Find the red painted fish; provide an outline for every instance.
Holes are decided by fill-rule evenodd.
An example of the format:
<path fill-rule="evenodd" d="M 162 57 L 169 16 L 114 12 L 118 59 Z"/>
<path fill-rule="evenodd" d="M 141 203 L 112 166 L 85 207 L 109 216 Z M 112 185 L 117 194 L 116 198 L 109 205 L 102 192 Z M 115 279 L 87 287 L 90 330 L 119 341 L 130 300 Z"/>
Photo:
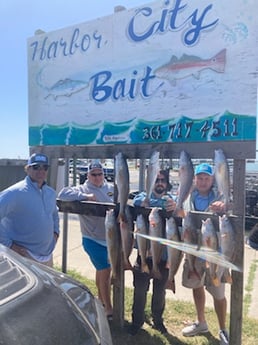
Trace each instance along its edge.
<path fill-rule="evenodd" d="M 178 79 L 183 79 L 192 76 L 199 80 L 200 74 L 202 70 L 206 69 L 210 69 L 218 73 L 224 73 L 226 60 L 226 49 L 223 49 L 213 57 L 209 59 L 203 59 L 197 56 L 192 56 L 184 54 L 179 60 L 174 54 L 169 62 L 157 68 L 154 72 L 156 76 L 162 79 L 167 79 L 174 84 Z"/>

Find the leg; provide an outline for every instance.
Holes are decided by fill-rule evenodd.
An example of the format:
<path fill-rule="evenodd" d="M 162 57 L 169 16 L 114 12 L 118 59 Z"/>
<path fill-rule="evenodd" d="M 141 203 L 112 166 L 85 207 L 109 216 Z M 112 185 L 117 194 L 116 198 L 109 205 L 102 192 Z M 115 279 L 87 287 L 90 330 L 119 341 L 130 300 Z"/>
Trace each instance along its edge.
<path fill-rule="evenodd" d="M 219 326 L 221 330 L 227 329 L 226 328 L 226 320 L 227 302 L 225 296 L 223 299 L 219 300 L 218 300 L 214 298 L 214 305 L 215 311 L 217 315 Z"/>
<path fill-rule="evenodd" d="M 132 324 L 139 328 L 143 325 L 145 317 L 145 311 L 144 313 L 146 302 L 147 292 L 149 288 L 150 278 L 149 274 L 145 273 L 142 273 L 139 268 L 134 268 L 133 273 L 134 298 L 133 302 L 132 313 Z"/>
<path fill-rule="evenodd" d="M 153 290 L 151 307 L 154 326 L 158 326 L 163 324 L 163 314 L 165 307 L 165 296 L 166 292 L 165 288 L 168 277 L 168 270 L 169 269 L 165 268 L 165 263 L 162 262 L 162 263 L 159 268 L 162 275 L 162 279 L 153 279 Z"/>
<path fill-rule="evenodd" d="M 111 298 L 111 271 L 110 267 L 105 269 L 99 270 L 96 271 L 96 284 L 98 291 L 98 296 L 105 308 L 106 313 L 107 315 L 111 315 L 113 311 L 112 307 Z"/>
<path fill-rule="evenodd" d="M 197 313 L 197 319 L 199 323 L 203 323 L 206 322 L 205 319 L 205 292 L 204 287 L 201 287 L 193 289 L 193 295 L 195 306 Z"/>

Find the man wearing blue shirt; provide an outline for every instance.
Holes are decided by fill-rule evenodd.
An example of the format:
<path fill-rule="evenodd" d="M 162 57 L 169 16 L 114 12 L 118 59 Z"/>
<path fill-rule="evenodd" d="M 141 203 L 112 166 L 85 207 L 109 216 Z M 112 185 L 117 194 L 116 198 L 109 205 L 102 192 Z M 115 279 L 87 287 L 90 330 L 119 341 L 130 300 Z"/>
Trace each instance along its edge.
<path fill-rule="evenodd" d="M 27 175 L 25 179 L 7 188 L 0 193 L 0 243 L 12 249 L 21 255 L 30 258 L 47 265 L 52 266 L 52 254 L 56 244 L 59 234 L 59 223 L 58 210 L 56 204 L 56 193 L 46 182 L 47 174 L 49 166 L 48 157 L 43 154 L 35 153 L 31 155 L 25 168 Z"/>
<path fill-rule="evenodd" d="M 146 299 L 150 284 L 150 280 L 153 279 L 153 291 L 151 307 L 153 322 L 153 328 L 161 332 L 162 334 L 167 332 L 167 330 L 163 323 L 163 314 L 165 307 L 165 291 L 168 278 L 167 257 L 167 252 L 165 247 L 159 264 L 159 268 L 161 275 L 161 279 L 154 278 L 148 273 L 142 272 L 141 267 L 141 258 L 139 252 L 133 270 L 134 300 L 132 310 L 132 323 L 129 328 L 128 333 L 132 335 L 136 335 L 144 323 L 145 317 L 144 311 L 146 303 Z M 160 170 L 155 182 L 154 188 L 149 203 L 150 207 L 159 207 L 164 209 L 168 212 L 172 211 L 176 208 L 176 203 L 173 197 L 169 192 L 171 188 L 168 171 L 164 170 Z M 145 207 L 146 192 L 142 192 L 135 197 L 133 202 L 135 206 Z M 146 260 L 151 272 L 152 262 L 151 253 Z"/>

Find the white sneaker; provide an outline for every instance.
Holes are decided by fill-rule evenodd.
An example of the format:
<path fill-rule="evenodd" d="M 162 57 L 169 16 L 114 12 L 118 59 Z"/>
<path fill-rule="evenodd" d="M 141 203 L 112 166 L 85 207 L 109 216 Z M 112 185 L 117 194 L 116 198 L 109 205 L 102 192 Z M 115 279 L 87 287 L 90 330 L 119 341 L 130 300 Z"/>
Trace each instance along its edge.
<path fill-rule="evenodd" d="M 194 322 L 194 323 L 186 327 L 182 330 L 182 334 L 187 337 L 189 337 L 208 332 L 208 327 L 206 322 L 202 323 Z"/>
<path fill-rule="evenodd" d="M 220 340 L 220 345 L 228 345 L 229 343 L 229 336 L 227 331 L 225 330 L 220 330 L 219 334 Z"/>

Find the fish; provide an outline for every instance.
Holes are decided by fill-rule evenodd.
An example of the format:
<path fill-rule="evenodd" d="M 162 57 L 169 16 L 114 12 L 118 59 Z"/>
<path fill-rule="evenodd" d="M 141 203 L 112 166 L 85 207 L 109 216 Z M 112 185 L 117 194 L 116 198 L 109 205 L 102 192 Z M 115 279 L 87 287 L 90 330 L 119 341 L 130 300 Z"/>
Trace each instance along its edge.
<path fill-rule="evenodd" d="M 115 180 L 118 192 L 119 212 L 118 217 L 118 221 L 126 221 L 126 217 L 125 210 L 128 200 L 129 196 L 129 189 L 130 183 L 129 174 L 129 170 L 126 158 L 125 157 L 120 151 L 115 157 Z"/>
<path fill-rule="evenodd" d="M 222 149 L 216 149 L 215 152 L 214 160 L 215 170 L 214 168 L 215 179 L 218 189 L 219 192 L 222 197 L 225 204 L 227 210 L 230 202 L 230 179 L 229 166 L 226 158 L 224 153 Z"/>
<path fill-rule="evenodd" d="M 172 85 L 175 85 L 177 80 L 186 78 L 192 76 L 197 79 L 199 79 L 200 75 L 203 70 L 208 69 L 212 70 L 218 73 L 224 73 L 225 69 L 226 59 L 226 49 L 222 49 L 222 50 L 212 57 L 208 59 L 203 59 L 197 56 L 193 56 L 185 54 L 179 59 L 174 54 L 171 58 L 169 62 L 157 68 L 154 72 L 155 76 L 162 79 L 166 79 L 170 81 Z"/>
<path fill-rule="evenodd" d="M 132 216 L 128 205 L 126 205 L 125 210 L 126 221 L 120 221 L 120 230 L 122 246 L 123 262 L 124 260 L 123 266 L 124 270 L 132 270 L 132 266 L 129 259 L 130 255 L 131 255 L 134 243 L 134 225 Z"/>
<path fill-rule="evenodd" d="M 183 217 L 185 216 L 185 213 L 183 209 L 183 204 L 184 202 L 187 198 L 190 193 L 192 187 L 194 175 L 194 171 L 192 162 L 190 157 L 187 152 L 183 151 L 181 151 L 179 161 L 179 186 L 178 195 L 176 203 L 176 207 L 174 213 L 176 216 Z"/>
<path fill-rule="evenodd" d="M 193 218 L 189 212 L 185 215 L 185 216 L 182 221 L 182 232 L 181 237 L 184 243 L 188 244 L 195 245 L 199 248 L 200 248 L 200 242 L 199 233 L 194 223 Z M 194 275 L 201 279 L 201 278 L 195 267 L 196 256 L 187 253 L 186 256 L 186 260 L 188 261 L 189 267 L 189 278 Z"/>
<path fill-rule="evenodd" d="M 141 271 L 149 274 L 150 272 L 149 268 L 146 261 L 147 254 L 149 246 L 149 240 L 141 236 L 138 235 L 140 234 L 147 235 L 148 233 L 148 229 L 146 221 L 143 215 L 142 214 L 138 214 L 136 218 L 136 222 L 135 233 L 138 250 L 139 254 L 141 258 Z"/>
<path fill-rule="evenodd" d="M 218 251 L 219 245 L 218 246 L 218 241 L 217 232 L 210 218 L 205 219 L 207 220 L 202 220 L 201 232 L 202 236 L 202 245 L 215 251 Z M 215 286 L 219 286 L 220 282 L 218 276 L 217 277 L 218 266 L 217 264 L 211 263 L 208 261 L 206 261 L 206 265 L 209 270 L 211 279 L 211 281 Z"/>
<path fill-rule="evenodd" d="M 144 201 L 144 206 L 148 207 L 149 205 L 150 198 L 155 184 L 156 179 L 160 169 L 159 164 L 159 157 L 160 155 L 158 151 L 154 151 L 151 156 L 149 160 L 149 163 L 147 168 L 146 181 L 146 197 Z"/>
<path fill-rule="evenodd" d="M 236 246 L 235 239 L 235 232 L 233 227 L 227 215 L 225 214 L 221 216 L 219 216 L 219 228 L 220 242 L 221 252 L 222 254 L 228 261 L 233 262 L 235 255 L 235 250 Z M 230 273 L 228 269 L 223 268 L 222 270 L 223 276 L 221 279 L 231 284 L 232 283 L 232 279 Z"/>
<path fill-rule="evenodd" d="M 155 207 L 151 209 L 151 211 L 148 218 L 149 218 L 149 232 L 150 236 L 155 237 L 162 237 L 163 231 L 163 223 L 162 219 L 159 214 L 159 208 Z M 157 241 L 151 241 L 150 245 L 152 257 L 152 272 L 153 277 L 157 279 L 161 279 L 162 278 L 158 265 L 161 259 L 163 247 L 163 245 Z"/>
<path fill-rule="evenodd" d="M 38 73 L 38 74 L 36 79 L 39 86 L 46 91 L 47 95 L 44 98 L 46 99 L 51 96 L 56 100 L 59 97 L 69 97 L 75 93 L 81 92 L 83 90 L 89 86 L 89 83 L 85 81 L 81 80 L 71 79 L 69 78 L 61 79 L 54 83 L 52 86 L 48 87 L 42 83 L 42 75 L 44 68 Z"/>
<path fill-rule="evenodd" d="M 175 284 L 174 279 L 176 274 L 178 270 L 183 257 L 183 253 L 180 250 L 170 247 L 167 248 L 168 254 L 168 267 L 169 271 L 168 280 L 166 286 L 167 289 L 171 289 L 175 294 Z M 176 223 L 174 218 L 172 216 L 166 219 L 166 239 L 169 240 L 173 241 L 180 242 L 181 240 L 180 234 Z"/>
<path fill-rule="evenodd" d="M 107 245 L 108 257 L 111 267 L 112 272 L 112 276 L 113 280 L 118 278 L 118 274 L 119 252 L 120 248 L 119 229 L 116 217 L 114 208 L 106 211 L 105 222 L 105 229 Z"/>

